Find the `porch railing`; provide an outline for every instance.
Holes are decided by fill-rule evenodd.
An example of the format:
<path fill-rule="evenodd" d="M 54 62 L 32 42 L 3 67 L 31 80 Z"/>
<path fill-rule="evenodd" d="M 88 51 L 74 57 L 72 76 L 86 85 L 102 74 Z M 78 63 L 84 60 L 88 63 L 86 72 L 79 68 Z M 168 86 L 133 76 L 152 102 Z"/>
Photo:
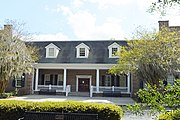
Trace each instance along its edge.
<path fill-rule="evenodd" d="M 121 91 L 121 93 L 128 93 L 128 87 L 122 87 L 108 86 L 109 87 L 105 86 L 99 86 L 99 93 L 103 93 L 103 91 L 108 91 L 106 90 L 111 91 Z M 97 93 L 96 88 L 96 86 L 91 86 L 90 89 L 90 97 L 93 97 L 93 93 Z"/>
<path fill-rule="evenodd" d="M 43 89 L 49 89 L 49 87 L 52 89 L 56 90 L 56 92 L 63 92 L 63 86 L 53 85 L 38 85 L 38 90 Z"/>

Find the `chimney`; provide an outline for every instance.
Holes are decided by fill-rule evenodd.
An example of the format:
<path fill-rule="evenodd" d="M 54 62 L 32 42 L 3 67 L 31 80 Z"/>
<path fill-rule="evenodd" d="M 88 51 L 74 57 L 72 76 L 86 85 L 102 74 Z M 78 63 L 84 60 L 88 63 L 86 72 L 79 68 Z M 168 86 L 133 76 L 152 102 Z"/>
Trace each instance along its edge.
<path fill-rule="evenodd" d="M 7 36 L 10 36 L 8 37 L 12 38 L 12 32 L 13 26 L 8 24 L 4 25 L 4 30 Z"/>
<path fill-rule="evenodd" d="M 159 31 L 162 30 L 163 27 L 169 27 L 169 21 L 168 20 L 166 21 L 158 21 L 159 25 Z"/>

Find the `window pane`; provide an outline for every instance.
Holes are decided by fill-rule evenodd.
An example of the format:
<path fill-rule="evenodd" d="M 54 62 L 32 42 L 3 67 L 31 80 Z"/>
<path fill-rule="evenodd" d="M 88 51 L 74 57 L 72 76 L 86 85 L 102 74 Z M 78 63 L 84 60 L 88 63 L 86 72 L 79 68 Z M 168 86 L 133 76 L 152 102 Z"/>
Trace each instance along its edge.
<path fill-rule="evenodd" d="M 58 74 L 58 85 L 63 85 L 63 75 L 62 74 Z"/>
<path fill-rule="evenodd" d="M 119 78 L 120 87 L 127 87 L 127 75 L 120 75 L 119 77 L 120 79 Z"/>
<path fill-rule="evenodd" d="M 50 83 L 50 74 L 45 74 L 45 78 L 44 82 L 45 80 L 45 85 L 49 85 Z"/>
<path fill-rule="evenodd" d="M 118 48 L 112 48 L 112 55 L 114 55 L 115 57 L 115 55 L 118 50 Z"/>
<path fill-rule="evenodd" d="M 102 78 L 102 82 L 100 82 L 100 86 L 111 86 L 111 75 L 103 75 Z"/>
<path fill-rule="evenodd" d="M 55 56 L 55 53 L 54 48 L 49 48 L 49 56 Z"/>
<path fill-rule="evenodd" d="M 80 48 L 80 56 L 85 56 L 85 48 Z"/>

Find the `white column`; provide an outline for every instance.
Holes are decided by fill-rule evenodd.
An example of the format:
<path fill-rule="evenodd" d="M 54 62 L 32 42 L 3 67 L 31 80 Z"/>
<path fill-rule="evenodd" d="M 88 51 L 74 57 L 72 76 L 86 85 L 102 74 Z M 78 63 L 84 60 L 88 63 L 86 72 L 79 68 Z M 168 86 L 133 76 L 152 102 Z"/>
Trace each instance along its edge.
<path fill-rule="evenodd" d="M 63 90 L 65 93 L 66 89 L 66 79 L 67 75 L 66 77 L 67 71 L 68 70 L 64 69 L 64 73 L 63 86 Z"/>
<path fill-rule="evenodd" d="M 127 87 L 127 92 L 130 93 L 130 72 L 128 74 L 127 81 L 127 85 L 128 89 Z"/>
<path fill-rule="evenodd" d="M 36 72 L 35 85 L 35 91 L 39 90 L 38 89 L 38 82 L 39 70 L 40 69 L 36 68 Z"/>
<path fill-rule="evenodd" d="M 96 69 L 96 92 L 99 93 L 99 69 Z"/>
<path fill-rule="evenodd" d="M 34 94 L 34 87 L 33 87 L 35 83 L 34 83 L 35 71 L 33 67 L 32 76 L 32 88 L 31 86 L 32 91 L 31 94 Z"/>

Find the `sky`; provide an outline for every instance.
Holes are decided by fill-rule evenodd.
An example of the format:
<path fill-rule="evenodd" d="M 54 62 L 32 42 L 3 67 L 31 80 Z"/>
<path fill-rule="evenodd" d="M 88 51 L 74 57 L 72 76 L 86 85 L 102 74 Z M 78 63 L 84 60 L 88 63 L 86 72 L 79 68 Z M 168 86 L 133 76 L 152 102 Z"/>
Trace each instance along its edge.
<path fill-rule="evenodd" d="M 13 20 L 17 21 L 21 23 L 26 23 L 25 27 L 27 31 L 33 35 L 34 40 L 39 41 L 53 41 L 76 40 L 111 40 L 109 39 L 123 40 L 127 38 L 129 39 L 133 36 L 133 32 L 140 26 L 147 29 L 158 29 L 158 20 L 169 20 L 169 24 L 172 26 L 179 25 L 180 27 L 180 8 L 175 8 L 171 9 L 170 13 L 163 17 L 161 17 L 157 14 L 151 14 L 147 12 L 147 10 L 152 1 L 157 1 L 155 0 L 1 0 L 0 5 L 0 28 L 4 25 L 6 20 Z"/>

